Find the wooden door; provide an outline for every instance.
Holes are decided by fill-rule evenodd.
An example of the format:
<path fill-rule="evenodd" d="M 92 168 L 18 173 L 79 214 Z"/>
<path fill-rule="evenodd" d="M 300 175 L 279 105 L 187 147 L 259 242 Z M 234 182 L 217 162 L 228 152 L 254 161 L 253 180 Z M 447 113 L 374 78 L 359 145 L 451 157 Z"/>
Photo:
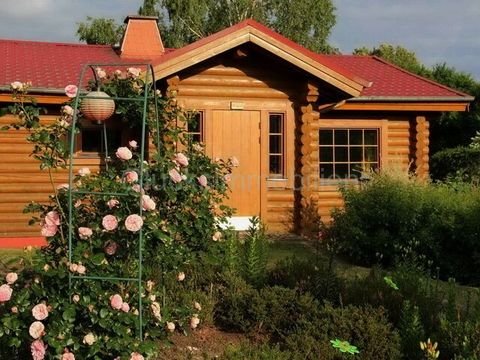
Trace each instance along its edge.
<path fill-rule="evenodd" d="M 230 183 L 231 193 L 225 204 L 230 206 L 236 209 L 235 216 L 249 216 L 260 215 L 260 199 L 261 183 L 260 160 L 260 111 L 245 111 L 213 110 L 212 115 L 210 130 L 211 128 L 211 155 L 213 159 L 218 158 L 227 159 L 234 156 L 239 160 L 239 166 L 233 169 L 232 178 Z"/>

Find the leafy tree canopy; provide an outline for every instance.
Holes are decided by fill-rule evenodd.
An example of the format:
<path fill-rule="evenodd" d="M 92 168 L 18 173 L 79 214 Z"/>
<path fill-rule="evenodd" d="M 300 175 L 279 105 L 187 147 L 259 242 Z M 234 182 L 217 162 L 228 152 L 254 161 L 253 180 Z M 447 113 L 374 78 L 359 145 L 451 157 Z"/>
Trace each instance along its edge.
<path fill-rule="evenodd" d="M 159 16 L 159 25 L 164 43 L 168 47 L 178 48 L 246 19 L 252 18 L 266 25 L 287 37 L 317 52 L 333 52 L 327 40 L 336 21 L 335 10 L 332 0 L 176 0 L 144 0 L 143 5 L 139 8 L 138 15 Z M 97 18 L 99 19 L 87 18 L 86 22 L 80 23 L 77 32 L 79 39 L 88 43 L 107 44 L 113 44 L 119 41 L 121 34 L 115 31 L 122 28 L 111 19 Z"/>

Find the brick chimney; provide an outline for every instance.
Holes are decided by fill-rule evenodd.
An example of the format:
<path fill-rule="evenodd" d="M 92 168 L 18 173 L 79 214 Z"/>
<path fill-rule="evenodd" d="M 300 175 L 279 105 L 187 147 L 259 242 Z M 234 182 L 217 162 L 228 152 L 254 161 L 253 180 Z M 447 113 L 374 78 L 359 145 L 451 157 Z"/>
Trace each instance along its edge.
<path fill-rule="evenodd" d="M 141 59 L 150 60 L 163 55 L 165 51 L 157 24 L 158 18 L 151 16 L 144 16 L 130 15 L 125 18 L 126 27 L 121 44 L 120 51 L 120 57 L 124 59 Z"/>

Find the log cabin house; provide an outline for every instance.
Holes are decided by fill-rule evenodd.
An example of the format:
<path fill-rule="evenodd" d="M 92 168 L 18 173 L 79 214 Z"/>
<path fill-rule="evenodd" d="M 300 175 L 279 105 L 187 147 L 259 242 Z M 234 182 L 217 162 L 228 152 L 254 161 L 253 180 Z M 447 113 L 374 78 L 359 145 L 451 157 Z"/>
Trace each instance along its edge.
<path fill-rule="evenodd" d="M 187 108 L 198 110 L 198 127 L 190 130 L 205 145 L 207 153 L 213 157 L 238 157 L 240 165 L 235 171 L 231 197 L 227 202 L 238 210 L 233 223 L 242 228 L 250 216 L 260 215 L 272 231 L 286 231 L 293 228 L 305 203 L 315 203 L 323 220 L 328 219 L 331 209 L 343 205 L 337 186 L 342 181 L 357 182 L 362 169 L 380 169 L 391 166 L 414 172 L 421 178 L 428 178 L 429 142 L 429 124 L 445 111 L 466 111 L 472 97 L 410 73 L 377 57 L 342 55 L 322 55 L 310 51 L 252 20 L 245 21 L 179 49 L 164 49 L 154 17 L 128 16 L 126 30 L 120 47 L 9 40 L 0 40 L 0 106 L 8 105 L 11 100 L 9 84 L 14 81 L 32 81 L 31 93 L 50 111 L 43 121 L 54 121 L 56 112 L 67 99 L 64 94 L 64 85 L 77 83 L 82 65 L 88 63 L 110 63 L 147 61 L 153 65 L 158 88 L 176 91 L 180 103 Z M 40 242 L 38 229 L 27 225 L 29 216 L 21 213 L 24 205 L 31 200 L 44 201 L 52 191 L 48 176 L 40 171 L 36 162 L 29 156 L 31 149 L 22 131 L 0 131 L 0 244 L 20 238 L 30 243 Z M 78 166 L 98 167 L 100 161 L 98 128 L 85 128 L 76 157 Z M 55 174 L 55 182 L 65 182 L 66 173 Z M 0 118 L 0 126 L 10 123 L 13 118 L 6 116 Z"/>

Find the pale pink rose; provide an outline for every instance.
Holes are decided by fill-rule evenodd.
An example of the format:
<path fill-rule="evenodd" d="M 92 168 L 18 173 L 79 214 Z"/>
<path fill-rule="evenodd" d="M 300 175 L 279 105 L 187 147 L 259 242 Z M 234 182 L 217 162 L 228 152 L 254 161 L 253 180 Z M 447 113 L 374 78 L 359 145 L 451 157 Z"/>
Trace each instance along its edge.
<path fill-rule="evenodd" d="M 0 303 L 9 301 L 11 299 L 12 293 L 13 291 L 9 285 L 5 284 L 4 284 L 0 286 Z"/>
<path fill-rule="evenodd" d="M 175 155 L 174 162 L 181 166 L 185 167 L 189 165 L 188 158 L 182 153 L 178 153 Z"/>
<path fill-rule="evenodd" d="M 201 176 L 197 178 L 198 181 L 201 186 L 206 187 L 207 187 L 208 182 L 206 177 L 205 175 L 201 175 Z"/>
<path fill-rule="evenodd" d="M 140 354 L 136 352 L 132 352 L 131 355 L 130 360 L 144 360 L 144 357 Z"/>
<path fill-rule="evenodd" d="M 174 183 L 178 183 L 182 181 L 183 180 L 182 177 L 176 169 L 172 169 L 169 171 L 169 175 L 171 179 Z"/>
<path fill-rule="evenodd" d="M 73 353 L 67 352 L 63 354 L 61 360 L 75 360 L 75 357 Z"/>
<path fill-rule="evenodd" d="M 15 314 L 19 313 L 18 312 L 18 307 L 17 306 L 13 306 L 11 309 L 11 312 Z"/>
<path fill-rule="evenodd" d="M 147 195 L 142 195 L 142 209 L 145 211 L 151 211 L 155 210 L 156 206 L 156 203 Z"/>
<path fill-rule="evenodd" d="M 110 240 L 106 242 L 104 246 L 104 250 L 106 254 L 111 256 L 116 254 L 118 248 L 118 244 L 115 242 L 111 240 Z"/>
<path fill-rule="evenodd" d="M 137 172 L 133 171 L 127 171 L 124 175 L 125 181 L 128 183 L 132 183 L 138 181 L 138 176 Z"/>
<path fill-rule="evenodd" d="M 167 330 L 170 332 L 174 332 L 175 328 L 175 323 L 171 322 L 167 322 L 166 325 Z"/>
<path fill-rule="evenodd" d="M 117 218 L 113 215 L 107 215 L 103 217 L 102 224 L 105 230 L 110 231 L 111 231 L 115 230 L 118 226 L 118 222 Z"/>
<path fill-rule="evenodd" d="M 107 73 L 102 68 L 98 67 L 95 70 L 97 75 L 99 79 L 105 79 L 107 77 Z"/>
<path fill-rule="evenodd" d="M 122 75 L 122 71 L 118 69 L 114 71 L 114 75 L 117 77 L 121 77 Z"/>
<path fill-rule="evenodd" d="M 136 149 L 138 146 L 137 142 L 134 140 L 130 140 L 132 141 L 129 141 L 128 145 L 129 143 L 129 145 L 132 149 Z"/>
<path fill-rule="evenodd" d="M 194 314 L 190 320 L 190 327 L 193 329 L 197 328 L 200 322 L 200 318 L 199 320 L 198 315 Z"/>
<path fill-rule="evenodd" d="M 81 275 L 84 275 L 86 272 L 86 267 L 84 265 L 80 264 L 79 264 L 77 268 L 77 273 Z"/>
<path fill-rule="evenodd" d="M 152 303 L 150 306 L 150 307 L 152 311 L 153 316 L 159 321 L 163 320 L 162 319 L 161 315 L 161 311 L 160 304 L 157 302 L 152 302 Z"/>
<path fill-rule="evenodd" d="M 70 263 L 69 270 L 72 272 L 77 272 L 78 268 L 78 264 L 72 263 L 71 265 Z"/>
<path fill-rule="evenodd" d="M 78 90 L 77 86 L 75 85 L 67 85 L 65 88 L 65 95 L 66 93 L 67 97 L 72 98 L 76 97 Z"/>
<path fill-rule="evenodd" d="M 139 77 L 141 70 L 138 68 L 131 67 L 127 68 L 127 73 L 129 77 L 135 78 Z"/>
<path fill-rule="evenodd" d="M 93 234 L 93 232 L 91 228 L 85 227 L 79 227 L 78 230 L 78 232 L 80 239 L 85 240 L 86 240 L 92 236 Z"/>
<path fill-rule="evenodd" d="M 7 274 L 5 278 L 6 278 L 7 284 L 11 285 L 15 283 L 18 279 L 18 277 L 17 273 L 13 272 L 11 272 Z"/>
<path fill-rule="evenodd" d="M 140 186 L 139 184 L 135 184 L 133 185 L 132 186 L 132 190 L 138 193 L 142 193 L 143 195 L 144 191 Z"/>
<path fill-rule="evenodd" d="M 126 313 L 128 313 L 130 311 L 130 307 L 128 303 L 124 302 L 121 307 L 121 310 Z"/>
<path fill-rule="evenodd" d="M 44 271 L 47 272 L 49 271 L 50 267 L 50 265 L 46 264 L 45 264 L 43 268 Z"/>
<path fill-rule="evenodd" d="M 48 314 L 48 309 L 46 305 L 42 303 L 35 305 L 32 309 L 32 314 L 35 319 L 41 321 L 47 318 L 49 313 Z"/>
<path fill-rule="evenodd" d="M 194 308 L 199 311 L 203 310 L 202 309 L 202 308 L 201 304 L 195 301 L 194 304 Z"/>
<path fill-rule="evenodd" d="M 72 300 L 74 303 L 78 303 L 80 300 L 80 296 L 78 294 L 74 294 L 76 295 L 73 295 Z"/>
<path fill-rule="evenodd" d="M 143 226 L 143 222 L 142 218 L 138 215 L 136 214 L 132 214 L 127 217 L 125 221 L 125 226 L 128 231 L 135 232 L 139 231 L 142 227 Z"/>
<path fill-rule="evenodd" d="M 45 358 L 46 350 L 47 347 L 42 340 L 36 340 L 32 342 L 30 349 L 31 349 L 32 359 L 35 360 L 42 360 Z"/>
<path fill-rule="evenodd" d="M 126 147 L 119 147 L 116 152 L 116 156 L 121 160 L 125 160 L 123 161 L 129 160 L 131 159 L 133 155 L 131 151 Z"/>
<path fill-rule="evenodd" d="M 67 105 L 64 105 L 62 109 L 63 114 L 67 115 L 68 116 L 73 116 L 74 112 L 74 110 L 71 106 Z"/>
<path fill-rule="evenodd" d="M 36 321 L 32 323 L 29 328 L 29 332 L 30 336 L 34 339 L 37 339 L 44 335 L 45 326 L 44 326 L 42 322 L 38 321 Z"/>
<path fill-rule="evenodd" d="M 239 164 L 239 160 L 234 156 L 230 158 L 231 163 L 233 167 L 237 167 L 241 164 Z"/>
<path fill-rule="evenodd" d="M 118 200 L 114 199 L 112 199 L 107 202 L 107 206 L 111 209 L 116 207 L 120 204 Z"/>
<path fill-rule="evenodd" d="M 18 81 L 15 81 L 10 84 L 10 85 L 12 89 L 13 90 L 17 90 L 21 91 L 23 88 L 23 83 Z"/>
<path fill-rule="evenodd" d="M 45 237 L 50 237 L 54 236 L 57 232 L 58 231 L 58 227 L 56 225 L 52 225 L 44 224 L 41 229 L 41 235 Z"/>
<path fill-rule="evenodd" d="M 60 224 L 60 217 L 57 211 L 51 211 L 47 213 L 44 220 L 45 224 L 50 225 L 55 225 L 59 226 Z"/>
<path fill-rule="evenodd" d="M 231 174 L 226 174 L 224 177 L 225 182 L 228 183 L 231 181 Z"/>
<path fill-rule="evenodd" d="M 91 174 L 91 172 L 89 168 L 88 167 L 84 167 L 84 168 L 79 169 L 78 174 L 83 177 Z"/>
<path fill-rule="evenodd" d="M 96 338 L 94 334 L 93 333 L 89 333 L 85 335 L 83 339 L 83 343 L 90 346 L 96 341 Z"/>
<path fill-rule="evenodd" d="M 212 237 L 213 241 L 219 241 L 222 237 L 222 233 L 220 231 L 216 231 L 213 235 Z"/>
<path fill-rule="evenodd" d="M 185 273 L 183 272 L 179 272 L 177 275 L 177 280 L 180 282 L 184 280 L 185 278 Z"/>
<path fill-rule="evenodd" d="M 120 310 L 122 309 L 123 300 L 121 296 L 119 294 L 115 294 L 110 297 L 110 304 L 113 309 Z"/>
<path fill-rule="evenodd" d="M 69 184 L 65 183 L 61 184 L 60 184 L 56 187 L 57 191 L 66 190 L 70 189 L 69 188 Z"/>

